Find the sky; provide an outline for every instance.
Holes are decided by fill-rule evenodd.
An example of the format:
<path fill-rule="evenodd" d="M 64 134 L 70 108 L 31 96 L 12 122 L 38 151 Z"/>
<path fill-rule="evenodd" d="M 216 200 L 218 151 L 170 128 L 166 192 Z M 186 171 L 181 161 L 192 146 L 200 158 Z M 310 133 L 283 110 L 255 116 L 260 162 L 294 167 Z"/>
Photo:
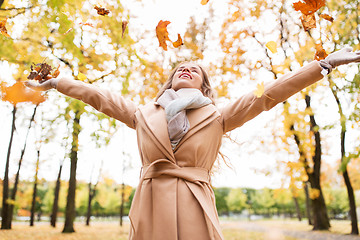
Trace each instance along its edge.
<path fill-rule="evenodd" d="M 281 108 L 278 106 L 270 111 L 262 114 L 242 127 L 232 132 L 231 137 L 239 143 L 232 143 L 225 138 L 221 151 L 227 156 L 230 168 L 220 161 L 220 168 L 214 172 L 212 179 L 212 185 L 216 187 L 226 187 L 277 188 L 282 186 L 282 174 L 277 167 L 276 161 L 294 160 L 296 156 L 279 151 L 269 144 L 274 138 L 273 133 L 280 127 L 275 119 L 281 117 Z M 113 137 L 109 145 L 100 149 L 96 147 L 93 139 L 89 136 L 93 127 L 88 119 L 84 118 L 81 123 L 83 127 L 80 137 L 80 146 L 77 179 L 86 181 L 90 180 L 90 171 L 97 172 L 103 163 L 102 175 L 113 179 L 118 183 L 124 182 L 134 187 L 138 184 L 140 169 L 140 162 L 135 131 L 126 127 L 122 124 L 119 130 Z M 147 0 L 141 8 L 142 2 L 126 0 L 121 2 L 130 10 L 132 16 L 141 16 L 130 20 L 132 26 L 152 31 L 160 20 L 170 20 L 169 32 L 178 33 L 182 35 L 191 16 L 195 15 L 199 18 L 206 16 L 207 6 L 200 5 L 200 0 L 184 0 L 180 1 L 158 0 Z M 43 149 L 42 165 L 40 167 L 40 177 L 55 181 L 59 164 L 65 153 L 64 149 L 56 145 L 50 145 Z M 0 106 L 0 173 L 3 175 L 11 124 L 11 108 L 1 101 Z M 34 157 L 36 147 L 34 143 L 39 131 L 35 129 L 30 132 L 29 147 L 26 153 L 24 165 L 21 173 L 22 179 L 32 179 L 34 173 L 33 165 L 29 159 Z M 20 153 L 25 134 L 24 128 L 19 128 L 16 134 L 16 140 L 13 147 L 12 163 L 10 171 L 13 175 L 16 170 L 16 160 Z M 320 115 L 318 120 L 320 124 L 326 125 L 336 118 L 336 111 L 330 101 L 328 105 L 321 108 L 325 115 Z M 214 8 L 219 16 L 224 16 L 226 12 L 225 5 L 222 1 L 213 1 Z M 339 152 L 329 150 L 329 155 L 324 158 L 330 162 L 335 163 Z M 238 86 L 237 90 L 240 95 L 253 90 L 254 86 Z M 68 179 L 69 173 L 69 161 L 65 161 L 62 179 Z M 54 106 L 45 105 L 41 111 L 45 114 L 52 114 Z M 11 78 L 11 71 L 2 71 L 1 79 Z M 28 106 L 25 110 L 30 117 L 32 107 Z M 9 66 L 1 65 L 1 69 L 9 69 Z M 314 102 L 322 102 L 315 95 Z M 50 94 L 57 95 L 56 91 L 52 90 Z M 124 166 L 128 170 L 122 175 Z M 219 31 L 215 25 L 213 32 Z M 50 157 L 53 161 L 44 161 Z M 65 126 L 58 131 L 65 131 Z M 28 124 L 23 120 L 24 127 Z M 332 141 L 336 144 L 336 138 Z M 329 114 L 332 116 L 329 121 Z M 336 130 L 332 133 L 336 135 Z"/>

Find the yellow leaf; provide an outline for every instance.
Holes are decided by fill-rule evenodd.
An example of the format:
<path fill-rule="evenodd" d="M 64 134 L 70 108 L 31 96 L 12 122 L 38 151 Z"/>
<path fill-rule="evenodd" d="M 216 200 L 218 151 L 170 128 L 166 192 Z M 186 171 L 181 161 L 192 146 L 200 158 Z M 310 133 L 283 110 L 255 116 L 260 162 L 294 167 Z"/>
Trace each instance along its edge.
<path fill-rule="evenodd" d="M 87 78 L 88 77 L 84 74 L 80 72 L 79 73 L 77 76 L 77 79 L 81 81 L 85 81 Z"/>
<path fill-rule="evenodd" d="M 277 46 L 276 42 L 272 41 L 268 41 L 270 42 L 267 42 L 265 46 L 270 50 L 273 54 L 277 52 Z"/>
<path fill-rule="evenodd" d="M 264 93 L 264 82 L 257 84 L 256 90 L 254 91 L 254 95 L 258 98 L 260 98 Z"/>

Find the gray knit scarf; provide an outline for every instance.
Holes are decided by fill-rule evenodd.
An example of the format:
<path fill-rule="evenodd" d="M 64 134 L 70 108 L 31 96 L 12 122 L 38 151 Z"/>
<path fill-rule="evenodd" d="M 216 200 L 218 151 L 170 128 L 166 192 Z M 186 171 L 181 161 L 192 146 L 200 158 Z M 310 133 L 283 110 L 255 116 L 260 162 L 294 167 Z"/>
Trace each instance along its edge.
<path fill-rule="evenodd" d="M 168 123 L 168 131 L 172 147 L 173 151 L 184 135 L 189 131 L 190 125 L 188 119 L 186 115 L 186 109 L 192 109 L 199 108 L 207 105 L 212 102 L 209 98 L 204 96 L 200 90 L 192 88 L 183 88 L 175 92 L 173 89 L 169 89 L 165 90 L 163 94 L 159 97 L 157 101 L 164 109 L 166 114 L 166 118 Z"/>

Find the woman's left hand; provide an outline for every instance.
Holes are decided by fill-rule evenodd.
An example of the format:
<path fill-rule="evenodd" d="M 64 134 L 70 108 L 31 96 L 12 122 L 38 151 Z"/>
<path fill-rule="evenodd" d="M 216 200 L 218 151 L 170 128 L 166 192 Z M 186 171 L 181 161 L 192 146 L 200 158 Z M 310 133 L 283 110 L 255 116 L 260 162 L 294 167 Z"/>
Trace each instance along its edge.
<path fill-rule="evenodd" d="M 333 53 L 329 54 L 323 61 L 331 65 L 332 68 L 334 68 L 341 65 L 350 63 L 355 62 L 360 62 L 360 51 L 353 52 L 351 47 L 346 47 L 342 49 Z"/>

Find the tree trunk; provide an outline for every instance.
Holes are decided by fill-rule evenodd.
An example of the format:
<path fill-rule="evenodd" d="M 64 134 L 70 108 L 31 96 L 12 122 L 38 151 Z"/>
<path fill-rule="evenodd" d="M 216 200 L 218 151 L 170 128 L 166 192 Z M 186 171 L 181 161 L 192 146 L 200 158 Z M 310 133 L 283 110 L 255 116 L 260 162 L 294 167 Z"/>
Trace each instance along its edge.
<path fill-rule="evenodd" d="M 90 180 L 88 187 L 89 192 L 88 199 L 87 217 L 86 220 L 86 226 L 89 226 L 91 215 L 91 205 L 94 194 L 94 189 L 92 189 L 91 182 Z"/>
<path fill-rule="evenodd" d="M 120 213 L 120 226 L 123 226 L 123 222 L 124 208 L 124 201 L 125 185 L 123 181 L 121 191 L 122 191 L 121 194 L 121 198 Z"/>
<path fill-rule="evenodd" d="M 327 230 L 330 228 L 330 224 L 327 212 L 327 209 L 320 184 L 321 152 L 321 145 L 320 132 L 317 130 L 318 126 L 316 122 L 313 114 L 310 114 L 310 131 L 314 134 L 315 142 L 315 153 L 313 157 L 312 157 L 314 165 L 312 173 L 309 173 L 309 171 L 306 171 L 308 175 L 310 183 L 312 188 L 319 190 L 320 193 L 318 198 L 312 199 L 312 203 L 314 220 L 314 225 L 313 230 Z M 309 95 L 305 95 L 306 108 L 310 108 L 311 99 Z"/>
<path fill-rule="evenodd" d="M 355 235 L 359 235 L 358 223 L 356 209 L 356 204 L 353 187 L 352 186 L 348 173 L 347 168 L 347 164 L 345 161 L 345 155 L 346 151 L 345 147 L 346 131 L 346 118 L 342 110 L 342 106 L 339 98 L 335 89 L 331 88 L 334 97 L 337 103 L 340 115 L 341 133 L 340 138 L 341 136 L 341 164 L 345 164 L 342 169 L 342 174 L 347 190 L 348 197 L 349 201 L 350 212 L 351 224 L 352 228 L 351 230 L 351 234 Z M 334 84 L 330 79 L 329 81 L 331 85 Z"/>
<path fill-rule="evenodd" d="M 313 224 L 312 218 L 313 220 L 311 213 L 311 206 L 309 194 L 308 187 L 308 183 L 310 182 L 305 182 L 304 185 L 304 189 L 306 200 L 305 202 L 306 206 L 306 211 L 308 220 L 308 224 L 310 225 L 314 225 Z"/>
<path fill-rule="evenodd" d="M 38 176 L 39 162 L 40 152 L 41 151 L 37 150 L 37 157 L 36 168 L 34 180 L 33 194 L 32 198 L 31 215 L 30 222 L 30 226 L 34 226 L 34 222 L 36 207 L 36 200 L 37 190 Z"/>
<path fill-rule="evenodd" d="M 296 207 L 297 216 L 299 221 L 303 220 L 302 219 L 299 205 L 298 201 L 296 197 L 293 197 L 294 202 Z"/>
<path fill-rule="evenodd" d="M 52 206 L 51 220 L 50 222 L 52 227 L 56 227 L 56 222 L 58 209 L 58 205 L 59 195 L 61 183 L 61 176 L 63 164 L 63 161 L 60 165 L 58 174 L 55 188 L 54 195 L 53 208 Z"/>
<path fill-rule="evenodd" d="M 15 202 L 16 196 L 19 180 L 19 176 L 23 159 L 23 155 L 24 156 L 27 144 L 27 139 L 33 122 L 35 117 L 36 111 L 39 105 L 36 105 L 33 112 L 29 125 L 25 139 L 24 145 L 22 150 L 21 153 L 19 161 L 18 166 L 17 172 L 15 178 L 14 186 L 12 190 L 11 199 L 14 203 Z M 9 224 L 11 230 L 13 215 L 14 204 L 11 204 L 9 207 L 8 212 L 9 210 Z"/>
<path fill-rule="evenodd" d="M 7 201 L 9 197 L 9 175 L 8 177 L 9 171 L 9 166 L 10 156 L 13 138 L 14 133 L 15 129 L 16 112 L 17 110 L 16 106 L 13 106 L 12 117 L 12 125 L 9 143 L 8 148 L 7 157 L 6 161 L 4 178 L 3 182 L 3 186 L 2 213 L 1 212 L 2 220 L 1 229 L 11 229 L 11 226 L 9 222 L 9 205 Z"/>
<path fill-rule="evenodd" d="M 70 170 L 70 176 L 66 207 L 65 214 L 65 221 L 64 226 L 63 233 L 68 233 L 75 232 L 74 227 L 74 222 L 76 213 L 75 212 L 75 204 L 76 182 L 76 175 L 77 161 L 78 141 L 79 134 L 81 130 L 80 125 L 81 110 L 76 110 L 75 113 L 74 122 L 73 120 L 72 144 L 70 156 L 71 163 Z"/>
<path fill-rule="evenodd" d="M 352 226 L 351 233 L 353 235 L 358 235 L 359 233 L 357 216 L 356 209 L 356 204 L 355 200 L 354 191 L 351 183 L 350 180 L 347 169 L 347 166 L 345 166 L 343 173 L 342 173 L 347 190 L 349 202 L 350 211 L 351 225 Z M 345 158 L 345 136 L 346 132 L 344 128 L 341 133 L 341 155 L 342 153 L 341 161 L 344 162 Z"/>

